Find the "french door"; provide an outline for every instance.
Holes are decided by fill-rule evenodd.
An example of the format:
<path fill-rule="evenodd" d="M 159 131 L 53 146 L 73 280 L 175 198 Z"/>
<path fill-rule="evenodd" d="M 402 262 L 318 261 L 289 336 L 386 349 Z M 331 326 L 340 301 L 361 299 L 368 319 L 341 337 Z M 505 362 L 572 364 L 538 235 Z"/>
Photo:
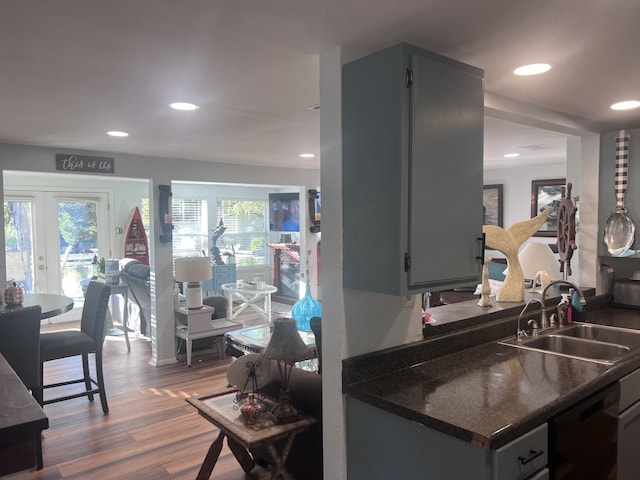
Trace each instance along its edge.
<path fill-rule="evenodd" d="M 110 257 L 108 193 L 94 193 L 43 191 L 31 192 L 8 189 L 5 193 L 4 209 L 7 276 L 23 286 L 26 292 L 50 293 L 63 294 L 81 303 L 83 298 L 81 281 L 93 275 L 93 258 Z"/>

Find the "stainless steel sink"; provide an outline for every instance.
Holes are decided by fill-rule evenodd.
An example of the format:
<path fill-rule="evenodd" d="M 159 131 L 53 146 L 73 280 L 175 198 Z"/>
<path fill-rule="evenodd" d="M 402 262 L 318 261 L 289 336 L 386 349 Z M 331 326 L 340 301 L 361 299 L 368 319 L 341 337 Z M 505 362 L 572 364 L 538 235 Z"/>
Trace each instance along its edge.
<path fill-rule="evenodd" d="M 640 347 L 640 331 L 628 330 L 607 326 L 583 323 L 575 323 L 569 326 L 563 327 L 552 333 L 554 334 L 571 337 L 623 345 L 632 348 Z"/>
<path fill-rule="evenodd" d="M 514 339 L 497 342 L 518 348 L 584 360 L 602 364 L 611 365 L 619 361 L 632 351 L 640 347 L 640 332 L 605 326 L 582 323 L 556 329 L 549 330 L 537 336 L 527 337 L 520 343 Z"/>

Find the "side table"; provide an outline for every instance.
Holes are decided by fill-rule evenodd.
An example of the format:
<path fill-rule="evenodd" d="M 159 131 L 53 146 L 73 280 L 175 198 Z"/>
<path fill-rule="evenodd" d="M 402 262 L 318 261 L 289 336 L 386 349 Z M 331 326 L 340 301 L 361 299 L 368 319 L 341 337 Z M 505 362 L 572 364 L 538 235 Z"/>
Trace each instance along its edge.
<path fill-rule="evenodd" d="M 193 340 L 210 337 L 218 337 L 216 341 L 220 359 L 225 358 L 224 334 L 228 332 L 243 327 L 239 323 L 223 318 L 212 320 L 212 315 L 215 309 L 204 304 L 201 308 L 190 310 L 183 306 L 175 307 L 175 337 L 185 340 L 187 348 L 187 366 L 191 367 L 192 347 Z"/>
<path fill-rule="evenodd" d="M 128 324 L 128 285 L 121 283 L 116 284 L 111 284 L 111 296 L 116 295 L 122 295 L 124 300 L 124 304 L 122 324 L 122 329 L 124 333 L 127 350 L 129 353 L 131 350 L 130 342 L 128 334 L 129 329 Z"/>
<path fill-rule="evenodd" d="M 297 434 L 312 427 L 316 422 L 315 418 L 302 416 L 297 421 L 285 424 L 277 424 L 267 421 L 258 421 L 259 427 L 253 427 L 245 425 L 236 402 L 236 391 L 230 392 L 226 391 L 185 399 L 196 408 L 201 416 L 220 429 L 220 433 L 211 445 L 195 480 L 204 480 L 209 479 L 217 461 L 222 448 L 224 438 L 227 437 L 227 444 L 245 472 L 249 473 L 255 468 L 255 463 L 249 452 L 252 448 L 264 445 L 272 459 L 276 468 L 272 474 L 271 478 L 293 479 L 286 469 L 285 464 L 289 451 Z M 285 444 L 280 453 L 276 448 L 274 442 L 281 438 L 286 438 Z"/>

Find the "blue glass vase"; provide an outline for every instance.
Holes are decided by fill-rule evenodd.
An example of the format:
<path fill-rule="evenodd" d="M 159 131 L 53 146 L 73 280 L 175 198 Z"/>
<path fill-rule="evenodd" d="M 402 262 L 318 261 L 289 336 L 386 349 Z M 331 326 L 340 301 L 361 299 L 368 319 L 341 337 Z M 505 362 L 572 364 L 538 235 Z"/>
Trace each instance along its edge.
<path fill-rule="evenodd" d="M 307 284 L 305 296 L 294 304 L 291 315 L 295 319 L 298 330 L 306 332 L 311 332 L 310 323 L 310 319 L 315 316 L 320 317 L 322 316 L 322 307 L 320 302 L 313 298 L 309 285 Z"/>

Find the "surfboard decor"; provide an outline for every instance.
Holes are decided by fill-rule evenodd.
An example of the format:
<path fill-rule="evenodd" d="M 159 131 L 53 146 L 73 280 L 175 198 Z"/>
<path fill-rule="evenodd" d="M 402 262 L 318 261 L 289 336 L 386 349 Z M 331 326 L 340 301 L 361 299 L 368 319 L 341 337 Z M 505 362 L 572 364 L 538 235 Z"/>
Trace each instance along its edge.
<path fill-rule="evenodd" d="M 147 238 L 139 209 L 138 207 L 135 207 L 129 221 L 124 241 L 124 246 L 125 258 L 131 258 L 137 260 L 146 265 L 149 265 L 149 250 Z"/>

